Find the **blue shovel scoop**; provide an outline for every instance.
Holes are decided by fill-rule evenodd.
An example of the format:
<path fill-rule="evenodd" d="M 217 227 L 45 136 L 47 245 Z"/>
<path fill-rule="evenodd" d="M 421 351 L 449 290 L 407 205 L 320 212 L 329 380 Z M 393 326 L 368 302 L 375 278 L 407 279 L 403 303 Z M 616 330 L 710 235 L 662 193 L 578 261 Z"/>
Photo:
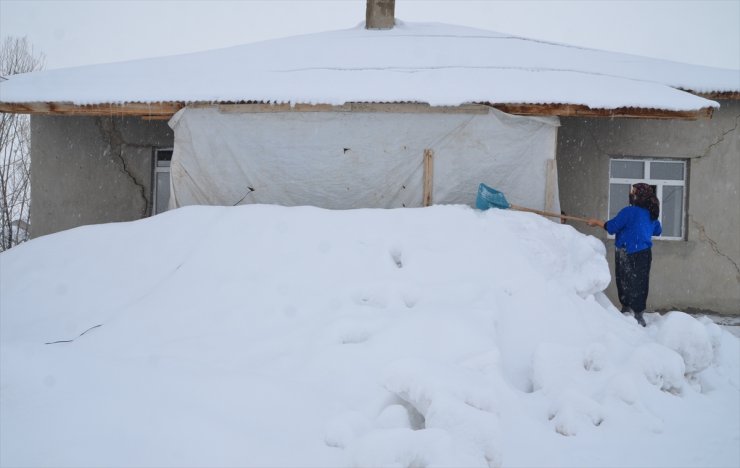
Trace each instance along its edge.
<path fill-rule="evenodd" d="M 528 208 L 512 204 L 508 201 L 503 193 L 486 185 L 481 183 L 478 190 L 476 201 L 476 209 L 485 210 L 492 208 L 505 209 L 511 209 L 519 211 L 530 212 L 548 217 L 573 220 L 588 223 L 588 219 L 579 217 L 571 216 L 545 211 Z"/>

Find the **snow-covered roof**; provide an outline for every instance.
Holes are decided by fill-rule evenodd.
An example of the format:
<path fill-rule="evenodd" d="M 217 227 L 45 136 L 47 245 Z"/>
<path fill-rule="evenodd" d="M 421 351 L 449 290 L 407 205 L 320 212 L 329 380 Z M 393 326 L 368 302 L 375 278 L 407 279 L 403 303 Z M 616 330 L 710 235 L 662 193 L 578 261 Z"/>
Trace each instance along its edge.
<path fill-rule="evenodd" d="M 291 37 L 190 54 L 46 71 L 14 76 L 0 83 L 0 103 L 69 102 L 79 105 L 172 102 L 260 102 L 340 105 L 349 102 L 419 102 L 434 105 L 458 105 L 471 102 L 499 104 L 558 104 L 581 105 L 599 109 L 636 108 L 689 111 L 718 106 L 715 102 L 687 93 L 740 92 L 740 71 L 712 68 L 534 40 L 473 28 L 433 23 L 398 23 L 392 30 L 366 30 L 362 24 L 351 29 Z"/>

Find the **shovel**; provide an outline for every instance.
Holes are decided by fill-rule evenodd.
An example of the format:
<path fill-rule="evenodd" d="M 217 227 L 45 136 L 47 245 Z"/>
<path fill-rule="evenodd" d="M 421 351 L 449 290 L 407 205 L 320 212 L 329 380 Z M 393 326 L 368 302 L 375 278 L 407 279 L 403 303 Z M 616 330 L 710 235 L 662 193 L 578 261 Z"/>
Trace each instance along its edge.
<path fill-rule="evenodd" d="M 476 208 L 482 210 L 486 210 L 490 208 L 511 209 L 519 211 L 530 212 L 544 216 L 549 217 L 578 221 L 588 223 L 588 219 L 579 217 L 571 216 L 545 211 L 528 208 L 515 205 L 508 202 L 504 194 L 482 183 L 479 186 L 476 202 Z"/>

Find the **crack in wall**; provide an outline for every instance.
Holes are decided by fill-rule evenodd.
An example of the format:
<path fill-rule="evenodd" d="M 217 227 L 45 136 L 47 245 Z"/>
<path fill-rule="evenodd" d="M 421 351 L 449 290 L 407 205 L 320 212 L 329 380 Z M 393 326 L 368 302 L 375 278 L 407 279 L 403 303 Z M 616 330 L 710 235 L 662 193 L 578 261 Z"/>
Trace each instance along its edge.
<path fill-rule="evenodd" d="M 712 142 L 708 145 L 702 154 L 694 156 L 691 156 L 687 159 L 696 160 L 707 157 L 714 148 L 722 143 L 727 136 L 737 131 L 740 126 L 740 115 L 737 115 L 734 120 L 734 126 L 728 130 L 724 131 Z M 584 129 L 592 141 L 598 153 L 611 157 L 612 155 L 604 150 L 599 143 L 598 139 L 591 128 L 584 127 Z"/>
<path fill-rule="evenodd" d="M 717 244 L 718 243 L 707 235 L 705 226 L 697 221 L 692 217 L 691 222 L 698 230 L 700 235 L 700 239 L 707 242 L 715 253 L 716 254 L 728 260 L 733 266 L 736 271 L 736 276 L 739 282 L 740 280 L 740 265 L 728 255 L 722 252 Z"/>
<path fill-rule="evenodd" d="M 104 141 L 108 142 L 108 148 L 111 154 L 115 155 L 120 163 L 121 172 L 138 188 L 144 205 L 140 211 L 140 217 L 146 217 L 148 213 L 150 202 L 147 196 L 147 190 L 145 185 L 137 179 L 129 169 L 123 154 L 124 147 L 141 148 L 149 149 L 150 147 L 145 145 L 127 144 L 120 131 L 116 126 L 113 118 L 98 118 L 96 121 L 102 135 Z"/>
<path fill-rule="evenodd" d="M 735 117 L 735 123 L 734 127 L 728 130 L 723 132 L 715 141 L 709 144 L 705 150 L 701 155 L 693 156 L 689 159 L 698 160 L 707 157 L 714 147 L 722 143 L 728 135 L 737 131 L 739 125 L 740 119 L 740 115 Z"/>
<path fill-rule="evenodd" d="M 736 272 L 736 277 L 739 283 L 740 281 L 740 265 L 731 257 L 721 251 L 716 241 L 715 241 L 707 235 L 705 226 L 691 217 L 691 223 L 696 227 L 699 232 L 699 236 L 701 240 L 707 242 L 715 254 L 726 259 L 734 268 Z M 691 158 L 693 161 L 707 157 L 715 147 L 724 142 L 727 136 L 737 131 L 740 124 L 740 115 L 737 115 L 734 120 L 734 126 L 726 131 L 723 131 L 715 141 L 709 144 L 701 155 L 695 156 Z"/>

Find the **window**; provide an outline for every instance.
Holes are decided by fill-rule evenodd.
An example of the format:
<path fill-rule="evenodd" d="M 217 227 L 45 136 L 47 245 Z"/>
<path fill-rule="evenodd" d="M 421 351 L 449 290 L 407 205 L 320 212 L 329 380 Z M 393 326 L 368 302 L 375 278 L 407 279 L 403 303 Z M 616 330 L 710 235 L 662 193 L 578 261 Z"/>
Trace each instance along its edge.
<path fill-rule="evenodd" d="M 660 219 L 663 230 L 662 239 L 680 240 L 684 239 L 686 184 L 686 162 L 674 160 L 622 159 L 611 159 L 610 164 L 609 209 L 609 220 L 613 217 L 624 207 L 628 205 L 629 192 L 631 185 L 642 182 L 654 186 L 660 203 Z"/>
<path fill-rule="evenodd" d="M 168 207 L 170 191 L 170 165 L 173 152 L 172 148 L 154 150 L 152 183 L 152 214 L 157 214 L 167 211 Z"/>

